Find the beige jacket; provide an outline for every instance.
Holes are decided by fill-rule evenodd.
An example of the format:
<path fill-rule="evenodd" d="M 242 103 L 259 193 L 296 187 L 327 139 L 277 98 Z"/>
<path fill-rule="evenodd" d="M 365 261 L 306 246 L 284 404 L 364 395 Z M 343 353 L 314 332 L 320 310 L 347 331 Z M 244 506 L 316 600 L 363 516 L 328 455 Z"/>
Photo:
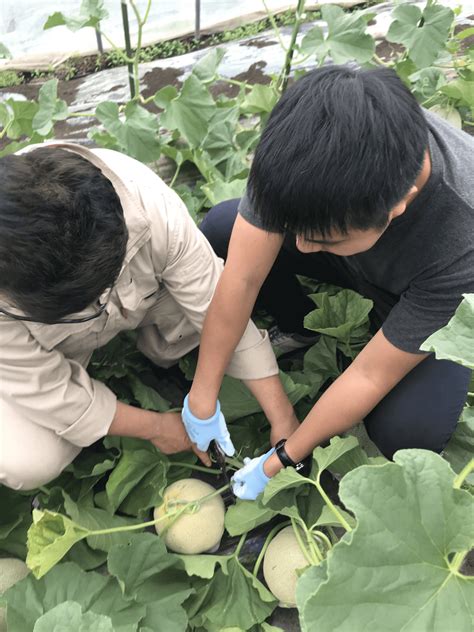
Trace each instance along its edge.
<path fill-rule="evenodd" d="M 34 423 L 50 429 L 76 446 L 87 446 L 106 434 L 116 410 L 116 397 L 104 384 L 89 377 L 86 368 L 94 350 L 104 345 L 123 330 L 139 329 L 138 345 L 141 351 L 159 366 L 168 367 L 198 344 L 200 331 L 223 265 L 193 222 L 180 198 L 149 168 L 128 156 L 106 149 L 87 149 L 75 144 L 54 142 L 49 144 L 79 154 L 97 166 L 112 183 L 121 201 L 129 233 L 126 255 L 121 273 L 112 290 L 104 313 L 97 319 L 83 323 L 51 325 L 16 321 L 0 314 L 0 395 L 15 413 Z M 250 322 L 227 369 L 228 374 L 238 378 L 255 379 L 277 374 L 278 367 L 266 333 L 260 331 Z"/>

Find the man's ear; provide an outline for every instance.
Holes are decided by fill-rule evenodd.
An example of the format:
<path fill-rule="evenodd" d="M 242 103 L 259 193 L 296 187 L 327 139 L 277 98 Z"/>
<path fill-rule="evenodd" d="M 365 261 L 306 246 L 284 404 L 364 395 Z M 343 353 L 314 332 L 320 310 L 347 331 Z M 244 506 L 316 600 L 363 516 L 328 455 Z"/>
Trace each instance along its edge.
<path fill-rule="evenodd" d="M 408 192 L 400 202 L 395 205 L 392 209 L 389 214 L 389 221 L 403 214 L 410 203 L 416 196 L 419 192 L 417 186 L 413 185 Z"/>

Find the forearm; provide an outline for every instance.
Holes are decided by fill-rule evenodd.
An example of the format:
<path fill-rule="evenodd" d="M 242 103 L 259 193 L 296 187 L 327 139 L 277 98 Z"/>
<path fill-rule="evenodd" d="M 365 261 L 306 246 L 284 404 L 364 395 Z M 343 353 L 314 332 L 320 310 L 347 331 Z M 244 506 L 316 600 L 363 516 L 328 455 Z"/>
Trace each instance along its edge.
<path fill-rule="evenodd" d="M 226 368 L 246 328 L 259 290 L 244 281 L 238 280 L 233 284 L 228 283 L 225 269 L 215 291 L 214 297 L 206 316 L 202 333 L 197 368 L 189 396 L 189 404 L 191 409 L 196 416 L 204 419 L 210 417 L 214 413 L 215 405 Z"/>
<path fill-rule="evenodd" d="M 312 452 L 315 447 L 336 435 L 345 432 L 358 423 L 371 411 L 384 396 L 379 387 L 370 380 L 349 367 L 331 386 L 316 403 L 305 419 L 287 441 L 285 447 L 288 454 L 294 462 L 299 462 Z M 265 468 L 266 474 L 272 476 L 281 469 L 281 464 L 278 458 L 273 456 L 268 461 Z"/>
<path fill-rule="evenodd" d="M 260 404 L 264 413 L 271 425 L 277 424 L 285 420 L 297 422 L 293 408 L 286 394 L 278 374 L 270 377 L 254 380 L 244 380 L 244 383 Z"/>
<path fill-rule="evenodd" d="M 149 439 L 157 434 L 157 413 L 145 410 L 125 404 L 121 402 L 117 402 L 116 412 L 107 434 L 109 435 L 135 437 L 136 438 Z"/>

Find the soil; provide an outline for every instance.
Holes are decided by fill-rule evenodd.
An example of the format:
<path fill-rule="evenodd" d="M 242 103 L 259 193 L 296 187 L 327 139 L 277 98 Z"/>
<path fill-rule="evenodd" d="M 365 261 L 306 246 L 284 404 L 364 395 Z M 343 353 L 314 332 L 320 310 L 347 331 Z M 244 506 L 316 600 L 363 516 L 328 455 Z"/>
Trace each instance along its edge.
<path fill-rule="evenodd" d="M 261 38 L 257 37 L 250 40 L 246 40 L 245 42 L 241 42 L 239 46 L 253 46 L 257 48 L 262 48 L 275 45 L 277 42 L 274 40 L 268 40 Z"/>

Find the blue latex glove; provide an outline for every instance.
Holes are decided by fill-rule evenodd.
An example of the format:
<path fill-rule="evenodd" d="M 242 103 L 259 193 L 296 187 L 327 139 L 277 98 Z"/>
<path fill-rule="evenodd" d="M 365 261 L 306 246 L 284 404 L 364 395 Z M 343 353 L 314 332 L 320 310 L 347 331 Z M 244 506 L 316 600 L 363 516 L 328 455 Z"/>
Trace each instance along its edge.
<path fill-rule="evenodd" d="M 246 457 L 244 460 L 245 466 L 237 471 L 232 478 L 232 486 L 233 492 L 238 498 L 246 500 L 255 500 L 259 494 L 263 491 L 270 479 L 264 472 L 263 467 L 267 459 L 274 453 L 275 449 L 273 448 L 265 454 L 259 457 L 251 459 Z"/>
<path fill-rule="evenodd" d="M 207 451 L 212 440 L 216 442 L 226 455 L 231 456 L 235 453 L 235 449 L 231 440 L 229 432 L 226 425 L 224 416 L 221 411 L 219 401 L 217 401 L 216 410 L 213 416 L 207 419 L 200 419 L 194 416 L 189 407 L 188 396 L 186 396 L 181 414 L 184 425 L 189 436 L 192 442 L 196 444 L 199 450 L 203 451 Z"/>

